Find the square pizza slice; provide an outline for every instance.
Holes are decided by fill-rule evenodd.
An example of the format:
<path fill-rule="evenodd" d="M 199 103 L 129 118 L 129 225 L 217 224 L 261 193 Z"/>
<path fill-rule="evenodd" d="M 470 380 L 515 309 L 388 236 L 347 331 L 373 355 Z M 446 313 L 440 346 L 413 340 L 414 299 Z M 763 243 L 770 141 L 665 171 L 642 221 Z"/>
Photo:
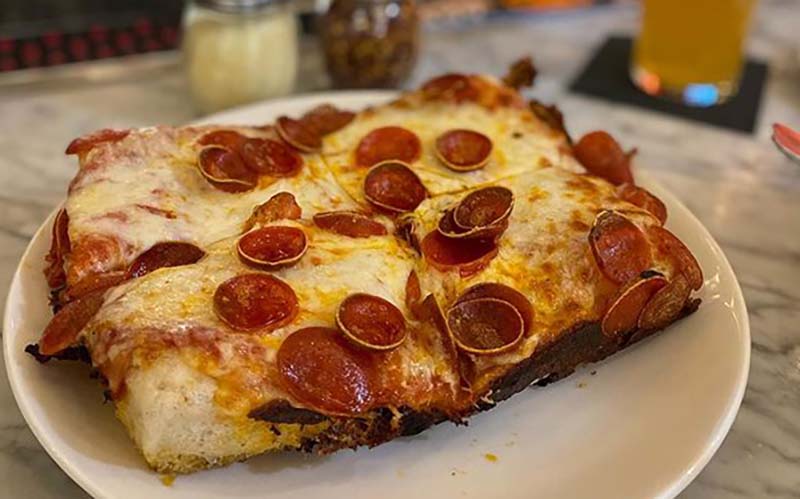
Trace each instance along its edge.
<path fill-rule="evenodd" d="M 58 311 L 30 352 L 40 360 L 77 357 L 90 362 L 102 377 L 119 416 L 150 467 L 163 472 L 187 472 L 224 464 L 270 450 L 298 449 L 322 453 L 385 442 L 444 421 L 460 422 L 534 383 L 543 384 L 567 375 L 583 363 L 600 360 L 692 312 L 700 303 L 692 294 L 703 285 L 702 271 L 687 247 L 665 227 L 666 207 L 632 180 L 629 154 L 604 132 L 589 133 L 573 146 L 551 109 L 525 105 L 517 91 L 487 76 L 444 75 L 386 105 L 353 113 L 322 105 L 297 118 L 283 116 L 267 127 L 159 127 L 127 131 L 107 130 L 76 140 L 67 151 L 78 155 L 81 166 L 54 226 L 46 273 Z"/>

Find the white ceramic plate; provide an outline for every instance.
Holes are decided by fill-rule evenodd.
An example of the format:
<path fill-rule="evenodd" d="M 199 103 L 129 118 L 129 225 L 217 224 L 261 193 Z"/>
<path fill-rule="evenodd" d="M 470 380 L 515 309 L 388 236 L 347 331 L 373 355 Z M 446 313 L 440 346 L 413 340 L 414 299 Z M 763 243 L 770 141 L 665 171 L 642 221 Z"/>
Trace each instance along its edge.
<path fill-rule="evenodd" d="M 97 498 L 199 499 L 215 497 L 238 498 L 408 498 L 412 497 L 547 498 L 664 498 L 676 496 L 708 462 L 732 424 L 743 395 L 749 368 L 750 340 L 747 314 L 739 285 L 722 251 L 701 224 L 675 197 L 644 179 L 639 179 L 668 205 L 670 216 L 668 227 L 684 240 L 697 257 L 706 275 L 700 310 L 663 333 L 544 389 L 526 390 L 488 412 L 472 418 L 468 427 L 443 424 L 414 437 L 400 439 L 375 448 L 320 457 L 289 453 L 262 456 L 224 468 L 180 477 L 168 488 L 147 468 L 113 414 L 112 405 L 102 403 L 101 389 L 83 364 L 64 362 L 37 363 L 22 351 L 25 345 L 36 341 L 50 316 L 41 265 L 48 246 L 51 217 L 36 234 L 23 257 L 10 288 L 4 323 L 4 349 L 9 378 L 17 401 L 30 427 L 52 458 L 84 489 Z M 215 116 L 205 121 L 237 123 L 265 123 L 282 114 L 295 115 L 324 100 L 348 108 L 359 108 L 389 98 L 389 93 L 361 93 L 316 95 L 263 103 Z"/>

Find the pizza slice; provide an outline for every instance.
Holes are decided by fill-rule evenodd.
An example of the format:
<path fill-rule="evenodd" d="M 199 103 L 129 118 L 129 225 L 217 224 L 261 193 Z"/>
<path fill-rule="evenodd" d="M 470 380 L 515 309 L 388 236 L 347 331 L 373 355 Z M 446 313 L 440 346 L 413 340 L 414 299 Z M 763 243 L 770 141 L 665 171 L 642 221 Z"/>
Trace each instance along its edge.
<path fill-rule="evenodd" d="M 106 380 L 119 417 L 151 466 L 162 471 L 181 472 L 220 464 L 269 450 L 300 447 L 327 449 L 369 442 L 367 434 L 354 431 L 359 421 L 367 421 L 378 408 L 392 407 L 396 411 L 446 406 L 456 384 L 447 366 L 437 367 L 436 352 L 418 344 L 423 330 L 411 319 L 405 303 L 406 281 L 414 266 L 414 254 L 379 222 L 365 218 L 349 226 L 363 231 L 354 237 L 349 229 L 319 227 L 310 216 L 295 220 L 280 220 L 208 247 L 206 255 L 193 265 L 161 269 L 109 291 L 102 307 L 80 333 L 95 365 Z M 337 323 L 350 333 L 345 337 L 337 328 Z"/>
<path fill-rule="evenodd" d="M 323 105 L 298 118 L 282 117 L 264 127 L 163 127 L 126 131 L 106 131 L 76 140 L 67 151 L 78 154 L 81 166 L 55 224 L 46 273 L 58 311 L 30 352 L 38 358 L 82 358 L 100 373 L 119 416 L 150 467 L 163 472 L 189 472 L 238 460 L 270 450 L 298 449 L 322 453 L 385 442 L 444 421 L 460 422 L 534 383 L 543 384 L 567 375 L 583 363 L 600 360 L 692 312 L 700 302 L 691 295 L 703 285 L 702 271 L 687 247 L 663 226 L 667 213 L 662 202 L 632 181 L 629 154 L 604 132 L 591 133 L 572 145 L 553 109 L 535 103 L 526 107 L 517 91 L 487 76 L 445 75 L 387 105 L 354 114 Z"/>
<path fill-rule="evenodd" d="M 354 205 L 329 174 L 318 155 L 295 150 L 280 139 L 273 127 L 157 127 L 121 131 L 105 130 L 73 141 L 66 153 L 78 155 L 80 169 L 70 185 L 64 208 L 57 216 L 47 272 L 48 284 L 57 292 L 54 297 L 56 308 L 86 294 L 118 284 L 132 276 L 131 266 L 137 258 L 156 259 L 163 265 L 193 263 L 208 245 L 241 232 L 251 216 L 258 218 L 257 208 L 278 192 L 291 191 L 298 210 L 337 209 Z M 165 242 L 186 244 L 162 247 Z M 156 255 L 144 255 L 152 249 Z"/>
<path fill-rule="evenodd" d="M 569 140 L 561 126 L 548 123 L 530 107 L 516 90 L 489 76 L 449 74 L 428 81 L 418 90 L 404 94 L 390 103 L 365 110 L 345 127 L 325 137 L 322 148 L 324 160 L 342 186 L 354 199 L 395 213 L 412 210 L 424 197 L 459 191 L 470 187 L 527 171 L 553 166 L 573 171 L 583 171 L 572 155 Z M 386 184 L 401 185 L 400 193 L 386 190 Z"/>
<path fill-rule="evenodd" d="M 625 200 L 613 185 L 595 176 L 579 175 L 552 167 L 496 181 L 470 190 L 425 200 L 413 213 L 402 217 L 403 232 L 422 257 L 417 270 L 422 294 L 430 293 L 459 349 L 462 372 L 468 385 L 481 394 L 504 388 L 496 380 L 521 369 L 527 383 L 546 375 L 550 381 L 570 374 L 577 365 L 602 358 L 663 327 L 695 309 L 698 303 L 689 295 L 703 285 L 702 271 L 689 250 L 649 211 Z M 546 373 L 549 363 L 539 359 L 556 349 L 559 369 Z"/>

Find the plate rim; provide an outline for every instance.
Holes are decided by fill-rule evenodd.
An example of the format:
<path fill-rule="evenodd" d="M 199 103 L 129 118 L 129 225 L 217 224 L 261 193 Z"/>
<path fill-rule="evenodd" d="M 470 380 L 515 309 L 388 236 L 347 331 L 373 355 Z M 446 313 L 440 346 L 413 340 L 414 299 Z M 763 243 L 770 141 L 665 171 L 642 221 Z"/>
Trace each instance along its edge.
<path fill-rule="evenodd" d="M 703 446 L 703 450 L 688 464 L 688 471 L 675 478 L 654 497 L 658 499 L 671 499 L 681 493 L 700 473 L 707 465 L 720 447 L 731 429 L 742 403 L 749 377 L 752 345 L 749 316 L 740 283 L 727 257 L 717 242 L 702 223 L 680 199 L 658 183 L 648 172 L 639 170 L 636 174 L 658 197 L 668 197 L 671 205 L 676 206 L 700 232 L 720 259 L 720 263 L 732 274 L 733 296 L 736 306 L 733 312 L 742 318 L 739 327 L 744 348 L 735 392 L 729 398 L 722 417 Z M 12 326 L 12 297 L 19 293 L 15 290 L 21 286 L 23 263 L 29 260 L 33 242 L 43 236 L 42 232 L 49 230 L 49 223 L 64 204 L 63 198 L 47 216 L 30 239 L 17 265 L 10 282 L 4 308 L 2 341 L 6 373 L 14 399 L 28 427 L 53 461 L 80 487 L 94 498 L 108 497 L 85 474 L 78 466 L 73 466 L 60 452 L 54 442 L 45 435 L 26 395 L 21 392 L 20 372 L 13 368 L 12 333 L 15 339 L 18 333 Z M 186 125 L 200 125 L 214 123 L 231 123 L 231 119 L 243 112 L 256 111 L 261 107 L 310 104 L 317 102 L 334 102 L 352 99 L 360 101 L 369 106 L 399 95 L 398 91 L 386 90 L 349 90 L 304 93 L 276 99 L 266 100 L 239 106 L 193 120 Z"/>

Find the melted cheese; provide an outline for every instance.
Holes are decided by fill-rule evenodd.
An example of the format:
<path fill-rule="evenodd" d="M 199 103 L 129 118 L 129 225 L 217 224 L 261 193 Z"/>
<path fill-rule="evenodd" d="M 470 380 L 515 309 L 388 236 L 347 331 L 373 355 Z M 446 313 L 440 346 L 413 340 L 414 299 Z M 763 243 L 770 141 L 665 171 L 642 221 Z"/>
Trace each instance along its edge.
<path fill-rule="evenodd" d="M 217 318 L 213 310 L 213 294 L 219 284 L 236 275 L 256 271 L 244 265 L 235 254 L 235 238 L 223 240 L 209 247 L 207 256 L 194 265 L 161 269 L 112 290 L 108 295 L 105 305 L 85 330 L 85 336 L 96 360 L 100 363 L 133 353 L 138 365 L 143 365 L 153 346 L 158 350 L 162 346 L 155 337 L 169 338 L 168 344 L 179 345 L 189 355 L 207 355 L 203 347 L 211 347 L 219 355 L 208 364 L 196 359 L 190 360 L 199 369 L 218 380 L 222 391 L 235 387 L 236 397 L 221 392 L 217 401 L 235 401 L 235 405 L 225 404 L 230 411 L 245 414 L 257 404 L 274 397 L 290 398 L 265 372 L 273 363 L 277 349 L 286 335 L 303 327 L 316 326 L 334 327 L 336 309 L 346 296 L 355 292 L 363 292 L 386 298 L 410 317 L 405 305 L 405 281 L 416 263 L 412 252 L 392 236 L 353 239 L 321 230 L 302 222 L 290 222 L 305 229 L 309 240 L 308 251 L 296 265 L 271 273 L 291 286 L 298 298 L 300 313 L 289 325 L 268 333 L 234 331 Z M 435 368 L 430 355 L 409 340 L 397 351 L 403 360 L 399 364 L 406 374 L 400 376 L 403 383 L 416 384 L 429 391 Z M 447 373 L 437 372 L 441 378 Z"/>
<path fill-rule="evenodd" d="M 470 286 L 484 282 L 503 283 L 521 292 L 531 301 L 534 309 L 533 333 L 525 338 L 522 347 L 504 355 L 487 357 L 474 356 L 481 369 L 496 365 L 515 363 L 529 357 L 542 340 L 554 337 L 579 323 L 600 320 L 613 290 L 603 287 L 588 241 L 588 233 L 597 214 L 604 209 L 621 210 L 640 227 L 659 223 L 653 217 L 642 210 L 617 198 L 612 185 L 595 177 L 581 176 L 556 168 L 547 168 L 501 180 L 495 183 L 511 189 L 515 197 L 515 204 L 509 219 L 509 226 L 498 242 L 498 253 L 484 269 L 467 278 L 461 278 L 457 272 L 442 272 L 423 262 L 419 273 L 423 294 L 433 292 L 444 308 L 451 304 Z M 425 200 L 417 209 L 414 218 L 418 238 L 435 229 L 444 209 L 455 204 L 468 193 L 464 192 Z M 669 276 L 671 272 L 670 264 L 662 257 L 656 254 L 653 268 Z"/>
<path fill-rule="evenodd" d="M 353 209 L 355 205 L 327 171 L 318 157 L 311 155 L 304 156 L 305 165 L 298 176 L 278 179 L 263 178 L 258 188 L 242 193 L 226 193 L 215 188 L 202 177 L 194 162 L 199 148 L 194 141 L 211 128 L 177 130 L 166 128 L 136 130 L 120 143 L 101 145 L 92 150 L 84 160 L 79 183 L 75 184 L 65 205 L 70 218 L 69 233 L 73 242 L 87 235 L 106 235 L 119 242 L 123 249 L 122 262 L 107 262 L 107 268 L 93 268 L 97 271 L 110 270 L 115 265 L 125 266 L 139 254 L 156 243 L 166 241 L 186 241 L 205 248 L 217 241 L 240 233 L 244 222 L 255 207 L 281 191 L 290 191 L 306 214 L 339 209 Z M 260 130 L 237 128 L 241 133 L 253 136 L 264 136 Z"/>
<path fill-rule="evenodd" d="M 363 181 L 368 169 L 355 166 L 354 152 L 362 138 L 377 127 L 400 126 L 414 132 L 421 142 L 422 150 L 420 158 L 411 165 L 431 195 L 460 191 L 470 187 L 513 175 L 554 165 L 572 171 L 582 171 L 582 167 L 568 154 L 563 151 L 566 145 L 527 110 L 503 107 L 491 110 L 474 103 L 427 102 L 420 107 L 407 105 L 392 103 L 362 113 L 347 127 L 325 138 L 323 151 L 325 160 L 344 189 L 355 199 L 363 201 Z M 485 167 L 471 172 L 452 172 L 436 158 L 435 139 L 447 130 L 465 128 L 482 133 L 491 139 L 493 148 L 489 161 Z"/>

